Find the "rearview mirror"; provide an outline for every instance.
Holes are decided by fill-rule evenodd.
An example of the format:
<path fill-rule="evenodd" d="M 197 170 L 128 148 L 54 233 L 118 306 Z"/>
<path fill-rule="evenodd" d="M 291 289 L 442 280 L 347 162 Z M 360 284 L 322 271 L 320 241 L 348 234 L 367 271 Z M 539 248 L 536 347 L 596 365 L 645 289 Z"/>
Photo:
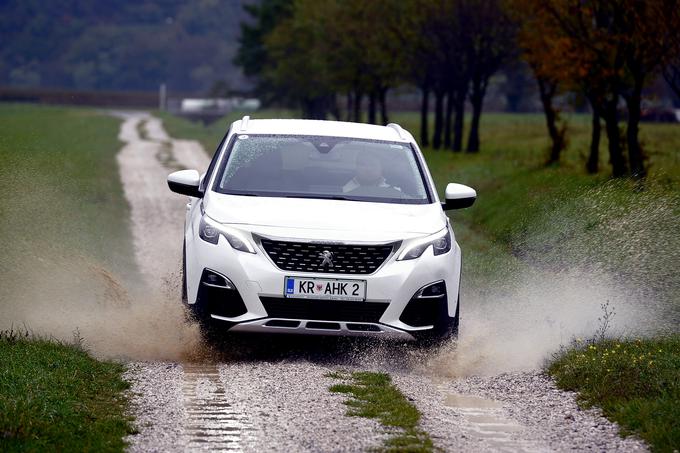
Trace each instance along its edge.
<path fill-rule="evenodd" d="M 202 198 L 203 194 L 199 191 L 200 177 L 198 171 L 194 170 L 182 170 L 171 173 L 167 178 L 168 185 L 171 191 L 192 197 Z"/>
<path fill-rule="evenodd" d="M 474 189 L 465 185 L 454 183 L 449 183 L 446 188 L 445 193 L 445 202 L 441 204 L 444 210 L 449 210 L 467 208 L 474 204 L 477 195 Z"/>

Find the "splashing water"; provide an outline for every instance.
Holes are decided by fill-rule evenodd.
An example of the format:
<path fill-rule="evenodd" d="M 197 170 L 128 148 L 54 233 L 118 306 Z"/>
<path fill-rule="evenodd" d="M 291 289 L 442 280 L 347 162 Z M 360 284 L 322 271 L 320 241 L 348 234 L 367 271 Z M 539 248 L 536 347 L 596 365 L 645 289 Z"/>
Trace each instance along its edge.
<path fill-rule="evenodd" d="M 578 196 L 563 202 L 558 209 L 546 211 L 534 226 L 515 236 L 514 248 L 520 259 L 517 268 L 496 280 L 482 283 L 476 280 L 474 286 L 463 289 L 460 340 L 429 360 L 428 368 L 431 372 L 448 375 L 487 374 L 538 368 L 562 346 L 574 340 L 591 338 L 602 326 L 604 316 L 603 305 L 610 311 L 607 335 L 640 336 L 677 332 L 680 320 L 680 238 L 679 196 L 650 189 L 642 193 L 622 190 L 621 183 L 611 183 L 595 189 L 585 190 Z"/>

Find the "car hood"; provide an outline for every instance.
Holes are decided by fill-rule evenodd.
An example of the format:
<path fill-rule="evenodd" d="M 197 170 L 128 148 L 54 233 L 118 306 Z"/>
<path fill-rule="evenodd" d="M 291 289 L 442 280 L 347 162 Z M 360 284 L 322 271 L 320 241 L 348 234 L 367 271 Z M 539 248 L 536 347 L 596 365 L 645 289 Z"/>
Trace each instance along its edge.
<path fill-rule="evenodd" d="M 396 237 L 405 237 L 435 233 L 446 226 L 446 217 L 438 203 L 418 205 L 410 204 L 396 204 L 333 200 L 239 196 L 220 194 L 211 191 L 206 197 L 204 206 L 206 214 L 215 221 L 226 224 L 241 224 L 258 227 L 260 231 L 275 234 L 278 229 L 326 230 L 340 232 L 352 232 L 378 237 L 383 234 Z"/>

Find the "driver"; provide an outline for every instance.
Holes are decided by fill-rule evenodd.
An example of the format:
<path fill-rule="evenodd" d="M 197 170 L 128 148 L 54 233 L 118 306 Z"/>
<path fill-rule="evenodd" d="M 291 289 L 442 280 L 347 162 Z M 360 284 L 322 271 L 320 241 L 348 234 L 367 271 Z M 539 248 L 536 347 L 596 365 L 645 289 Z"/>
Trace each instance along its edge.
<path fill-rule="evenodd" d="M 388 188 L 392 187 L 386 181 L 382 174 L 382 164 L 379 157 L 371 153 L 357 153 L 355 176 L 343 186 L 343 193 L 350 192 L 360 188 L 371 187 Z"/>

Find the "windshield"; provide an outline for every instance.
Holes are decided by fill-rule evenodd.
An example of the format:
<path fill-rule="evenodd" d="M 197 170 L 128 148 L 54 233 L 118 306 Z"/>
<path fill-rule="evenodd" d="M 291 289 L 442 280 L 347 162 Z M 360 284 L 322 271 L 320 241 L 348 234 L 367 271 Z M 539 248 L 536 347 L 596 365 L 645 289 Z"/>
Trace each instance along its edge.
<path fill-rule="evenodd" d="M 213 190 L 227 194 L 276 197 L 321 198 L 408 204 L 428 204 L 430 200 L 414 151 L 408 144 L 403 143 L 336 137 L 296 136 L 238 135 L 233 142 L 226 163 L 222 163 Z"/>

